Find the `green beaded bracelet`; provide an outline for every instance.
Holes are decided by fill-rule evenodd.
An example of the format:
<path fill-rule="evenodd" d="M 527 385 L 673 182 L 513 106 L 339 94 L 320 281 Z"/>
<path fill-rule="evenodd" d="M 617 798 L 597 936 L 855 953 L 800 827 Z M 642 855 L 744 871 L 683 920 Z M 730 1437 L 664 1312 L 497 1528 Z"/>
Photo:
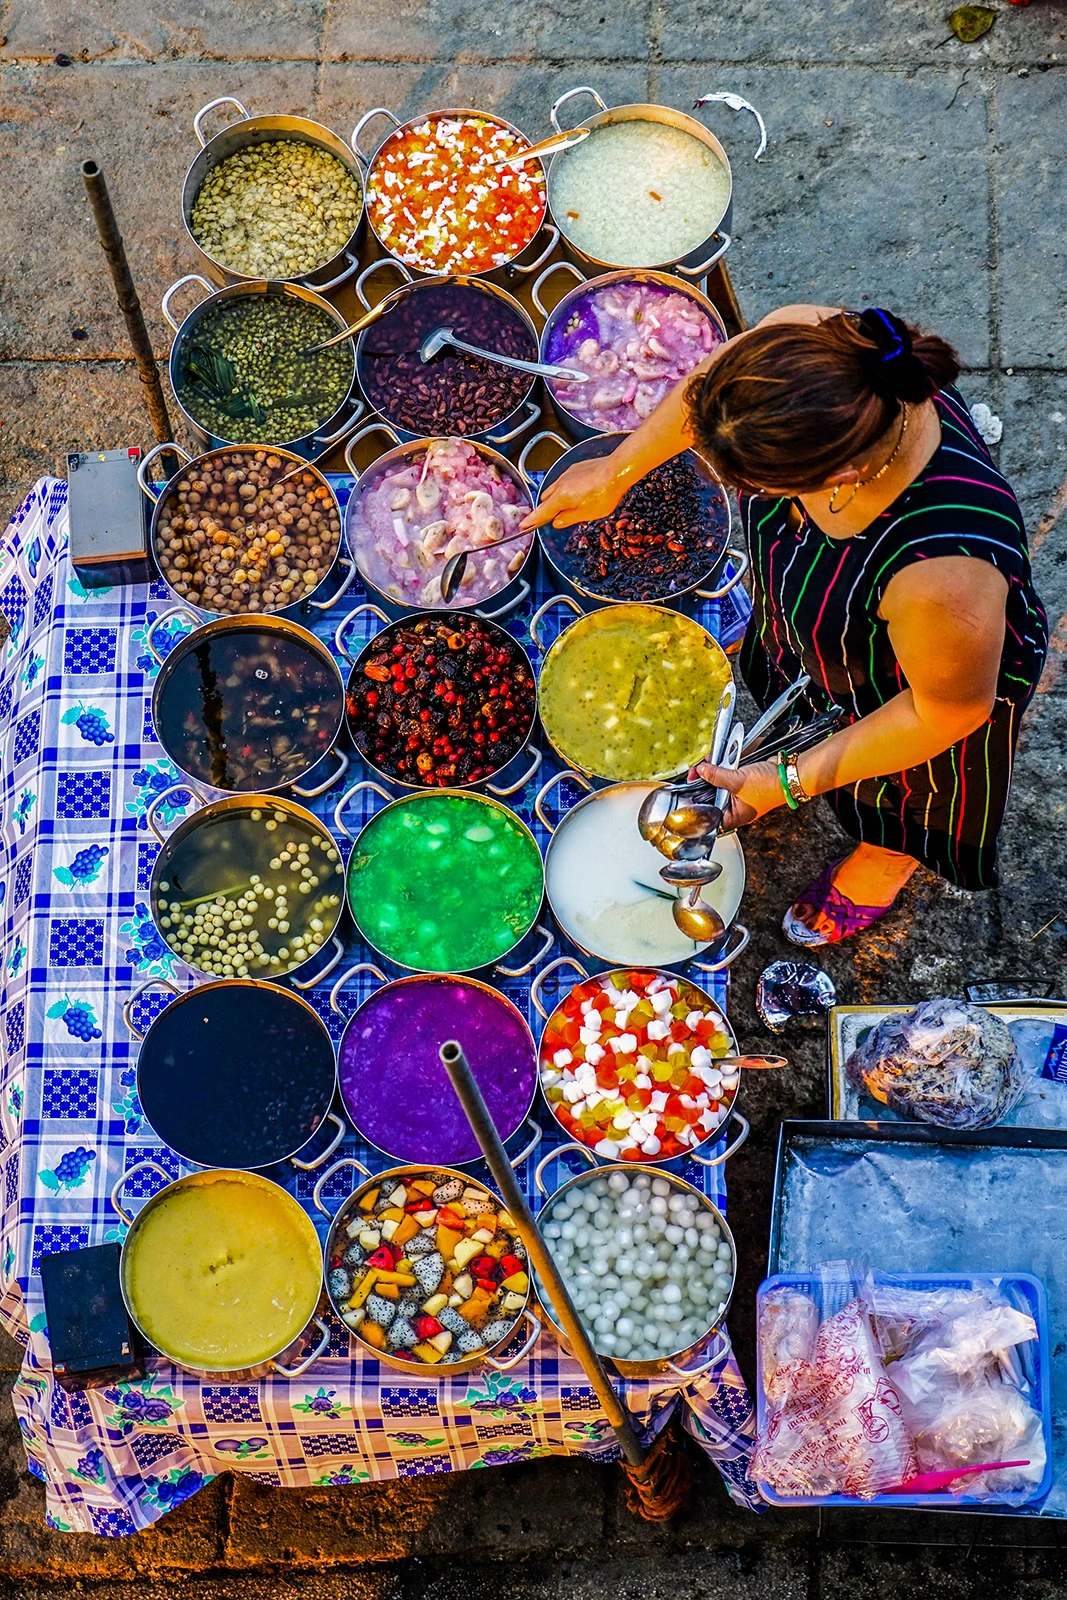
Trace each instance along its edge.
<path fill-rule="evenodd" d="M 795 810 L 799 809 L 799 804 L 791 792 L 786 771 L 784 755 L 780 755 L 777 766 L 779 780 L 786 803 L 790 809 Z"/>

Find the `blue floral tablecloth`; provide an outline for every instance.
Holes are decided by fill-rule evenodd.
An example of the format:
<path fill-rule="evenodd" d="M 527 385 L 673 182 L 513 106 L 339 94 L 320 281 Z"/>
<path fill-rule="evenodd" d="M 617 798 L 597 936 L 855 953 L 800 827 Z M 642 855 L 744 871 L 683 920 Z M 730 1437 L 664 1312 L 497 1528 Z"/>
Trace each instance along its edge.
<path fill-rule="evenodd" d="M 187 1169 L 144 1120 L 135 1092 L 136 1045 L 122 1024 L 122 1002 L 149 976 L 169 976 L 181 987 L 196 981 L 158 939 L 150 919 L 147 891 L 158 846 L 145 826 L 146 807 L 179 776 L 154 738 L 150 701 L 156 665 L 145 644 L 145 626 L 171 605 L 163 585 L 86 591 L 67 561 L 66 483 L 43 478 L 18 511 L 0 547 L 0 609 L 11 627 L 0 669 L 0 959 L 4 1056 L 0 1080 L 0 1318 L 26 1352 L 13 1398 L 31 1470 L 46 1484 L 48 1523 L 63 1530 L 122 1536 L 147 1526 L 225 1469 L 244 1471 L 262 1483 L 284 1486 L 338 1485 L 526 1461 L 552 1452 L 616 1459 L 615 1440 L 579 1366 L 544 1334 L 528 1360 L 504 1375 L 487 1370 L 441 1379 L 414 1380 L 353 1351 L 346 1328 L 333 1320 L 330 1351 L 300 1380 L 204 1382 L 158 1357 L 149 1359 L 143 1381 L 69 1395 L 52 1379 L 39 1271 L 40 1256 L 124 1236 L 107 1196 L 118 1175 L 149 1156 L 175 1177 Z M 758 1504 L 747 1469 L 754 1427 L 753 1408 L 732 1356 L 684 1388 L 675 1379 L 628 1383 L 625 1398 L 647 1439 L 680 1407 L 684 1424 L 719 1468 L 735 1502 Z M 740 637 L 748 607 L 739 599 L 706 606 L 700 617 L 729 645 Z M 553 766 L 548 756 L 541 773 L 510 801 L 545 843 L 531 800 Z M 683 1172 L 724 1207 L 722 1171 L 686 1163 Z M 324 638 L 362 597 L 357 588 L 314 625 Z M 345 1020 L 328 1010 L 329 982 L 308 993 L 336 1040 Z M 161 1179 L 142 1173 L 126 1187 L 129 1203 L 152 1193 Z M 351 1138 L 343 1147 L 379 1171 L 389 1162 Z M 529 1014 L 528 978 L 500 985 Z M 140 1003 L 143 1028 L 169 996 L 155 992 Z M 313 1174 L 294 1174 L 292 1188 L 309 1209 Z M 365 974 L 346 991 L 349 1012 L 369 991 Z M 363 795 L 353 805 L 353 826 L 379 802 Z M 529 606 L 508 625 L 525 642 Z M 362 617 L 352 627 L 357 643 L 376 625 Z M 543 1150 L 559 1137 L 544 1112 Z M 702 979 L 725 1004 L 725 979 Z M 350 930 L 350 958 L 369 957 Z M 327 817 L 340 790 L 314 804 Z M 163 822 L 194 804 L 185 794 Z M 348 1188 L 340 1174 L 332 1197 L 340 1202 Z M 523 1173 L 532 1191 L 532 1158 Z"/>

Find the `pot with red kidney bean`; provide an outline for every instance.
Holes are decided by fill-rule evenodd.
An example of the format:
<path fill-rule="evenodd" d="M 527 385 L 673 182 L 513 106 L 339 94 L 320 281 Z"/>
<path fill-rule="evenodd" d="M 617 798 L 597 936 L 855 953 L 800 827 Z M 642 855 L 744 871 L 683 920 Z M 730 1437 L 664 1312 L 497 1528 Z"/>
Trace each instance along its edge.
<path fill-rule="evenodd" d="M 355 607 L 339 624 L 334 642 L 351 665 L 345 700 L 349 735 L 363 760 L 386 781 L 412 788 L 465 788 L 484 784 L 494 795 L 507 796 L 520 790 L 539 770 L 542 754 L 530 741 L 536 710 L 536 683 L 531 663 L 522 646 L 497 624 L 469 611 L 428 611 L 391 623 L 376 606 Z M 355 618 L 370 613 L 386 625 L 352 660 L 344 639 Z M 522 773 L 504 785 L 492 781 L 522 755 Z"/>

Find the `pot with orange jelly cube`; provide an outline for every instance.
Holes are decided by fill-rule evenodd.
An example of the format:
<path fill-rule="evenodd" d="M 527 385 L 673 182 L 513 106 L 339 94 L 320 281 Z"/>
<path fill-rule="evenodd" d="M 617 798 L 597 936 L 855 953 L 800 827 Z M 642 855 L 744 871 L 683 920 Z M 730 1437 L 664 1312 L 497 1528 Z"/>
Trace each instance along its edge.
<path fill-rule="evenodd" d="M 325 1247 L 326 1287 L 333 1309 L 361 1347 L 361 1352 L 409 1374 L 436 1368 L 450 1375 L 486 1364 L 505 1372 L 529 1355 L 542 1327 L 529 1308 L 529 1276 L 525 1250 L 505 1205 L 491 1190 L 456 1169 L 421 1165 L 397 1166 L 373 1178 L 359 1161 L 345 1156 L 321 1175 L 314 1189 L 314 1203 L 331 1221 Z M 335 1211 L 324 1202 L 323 1190 L 337 1172 L 349 1166 L 366 1178 Z M 529 1331 L 517 1350 L 515 1344 L 525 1324 Z"/>
<path fill-rule="evenodd" d="M 538 1054 L 539 1080 L 544 1099 L 564 1134 L 606 1161 L 656 1163 L 689 1156 L 705 1165 L 720 1165 L 747 1138 L 748 1122 L 735 1108 L 739 1082 L 738 1068 L 716 1066 L 717 1058 L 738 1053 L 734 1034 L 722 1010 L 704 990 L 670 969 L 624 968 L 589 976 L 575 959 L 563 956 L 545 968 L 531 986 L 531 999 L 545 1022 Z M 565 965 L 576 971 L 581 979 L 549 1015 L 540 1000 L 544 978 Z M 739 1135 L 723 1154 L 711 1159 L 698 1153 L 703 1146 L 716 1142 L 731 1116 L 739 1126 Z"/>

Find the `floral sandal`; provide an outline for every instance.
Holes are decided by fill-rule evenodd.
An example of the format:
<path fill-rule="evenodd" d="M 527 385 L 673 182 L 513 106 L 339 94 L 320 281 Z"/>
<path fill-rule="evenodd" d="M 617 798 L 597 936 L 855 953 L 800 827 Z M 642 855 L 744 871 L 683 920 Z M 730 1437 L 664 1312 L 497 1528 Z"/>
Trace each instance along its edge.
<path fill-rule="evenodd" d="M 843 857 L 830 863 L 785 913 L 782 924 L 783 933 L 794 945 L 811 947 L 835 943 L 865 930 L 889 911 L 893 904 L 877 906 L 856 905 L 833 885 L 833 874 L 847 857 Z M 814 928 L 811 923 L 819 914 L 832 925 L 825 931 Z"/>

